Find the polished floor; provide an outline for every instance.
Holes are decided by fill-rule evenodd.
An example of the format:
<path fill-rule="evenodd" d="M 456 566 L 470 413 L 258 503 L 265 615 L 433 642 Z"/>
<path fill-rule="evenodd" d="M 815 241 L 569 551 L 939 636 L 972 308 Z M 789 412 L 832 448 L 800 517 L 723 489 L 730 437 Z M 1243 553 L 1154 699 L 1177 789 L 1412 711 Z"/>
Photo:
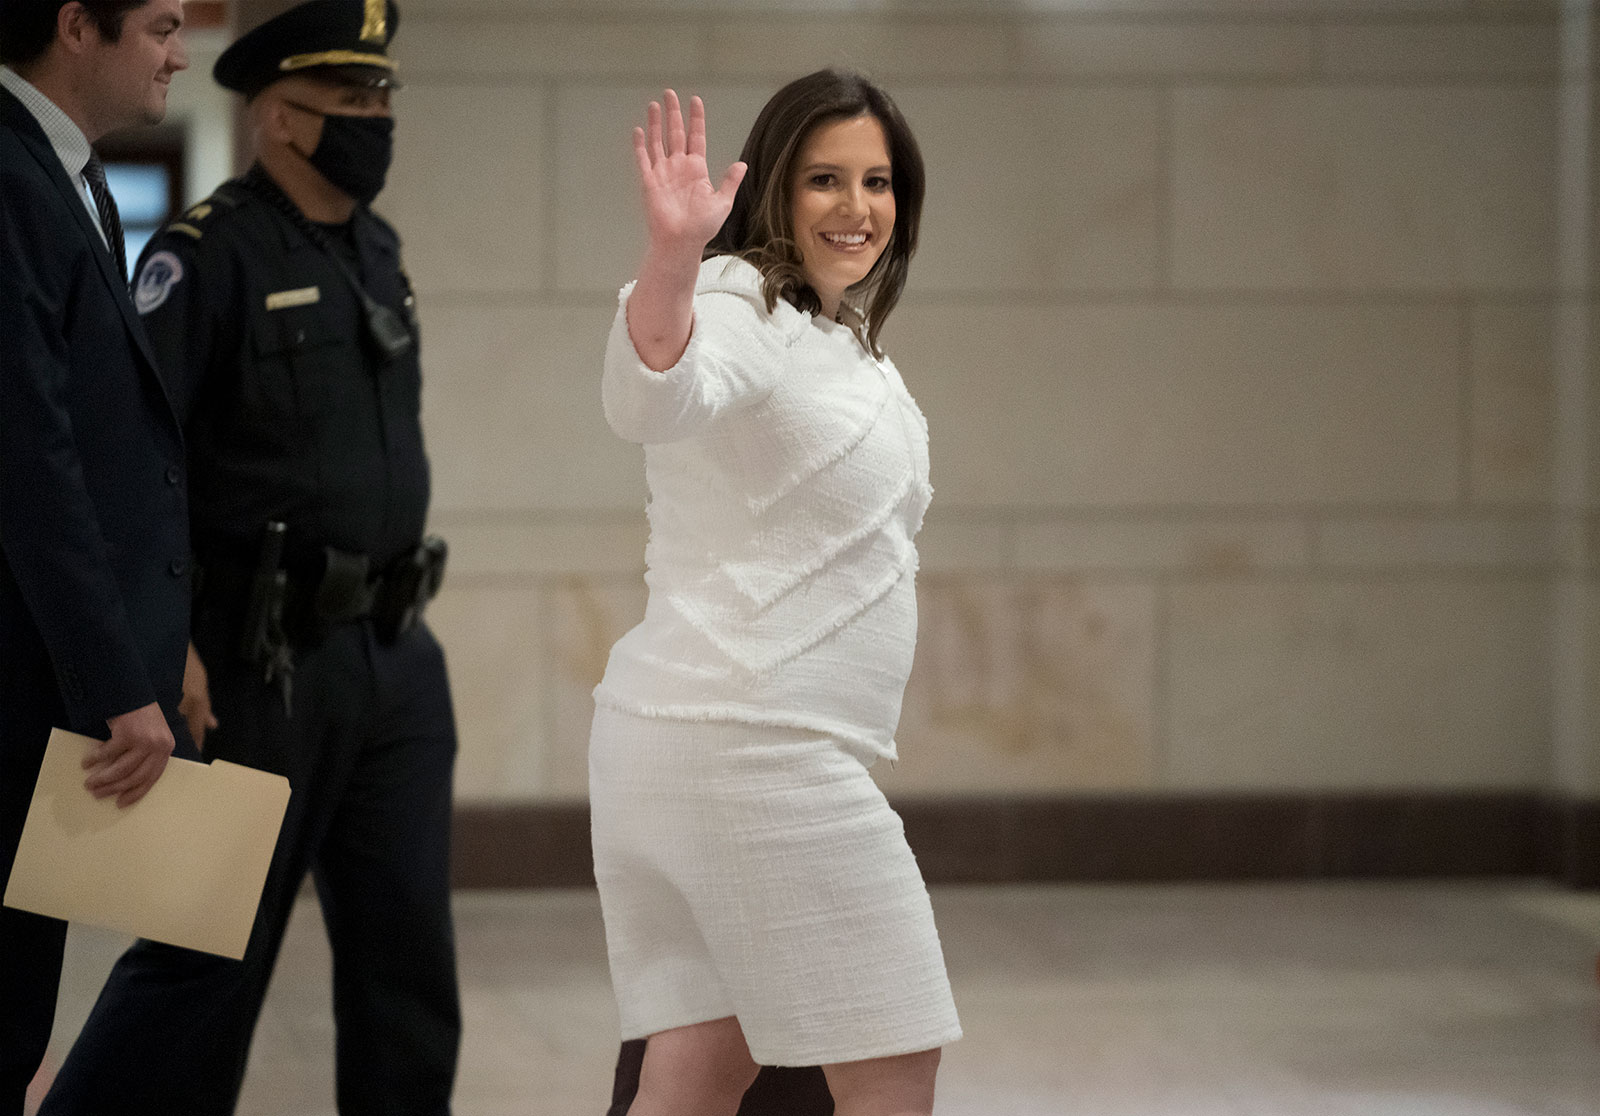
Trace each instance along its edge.
<path fill-rule="evenodd" d="M 1600 1116 L 1600 896 L 1522 882 L 1478 883 L 941 888 L 933 896 L 967 1037 L 946 1051 L 936 1112 L 952 1116 Z M 601 1116 L 617 1040 L 596 900 L 591 892 L 461 892 L 457 905 L 466 1023 L 456 1116 Z M 328 959 L 313 901 L 298 910 L 257 1035 L 240 1116 L 332 1116 Z M 76 1031 L 123 940 L 106 932 L 73 930 L 53 1055 L 57 1059 Z"/>

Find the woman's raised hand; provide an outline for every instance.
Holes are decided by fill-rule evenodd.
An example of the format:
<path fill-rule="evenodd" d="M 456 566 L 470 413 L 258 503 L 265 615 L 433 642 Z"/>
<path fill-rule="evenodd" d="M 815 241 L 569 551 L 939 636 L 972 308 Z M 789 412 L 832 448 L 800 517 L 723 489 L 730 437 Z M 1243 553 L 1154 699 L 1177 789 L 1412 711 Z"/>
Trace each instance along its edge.
<path fill-rule="evenodd" d="M 639 358 L 649 368 L 662 372 L 675 364 L 685 351 L 693 326 L 693 299 L 702 250 L 725 222 L 747 165 L 737 161 L 728 168 L 719 187 L 712 188 L 706 162 L 704 105 L 698 97 L 691 98 L 687 129 L 675 91 L 665 90 L 664 107 L 652 101 L 648 111 L 648 130 L 635 128 L 633 135 L 648 230 L 648 243 L 627 309 L 628 332 Z"/>
<path fill-rule="evenodd" d="M 682 249 L 692 246 L 695 256 L 720 228 L 731 209 L 736 191 L 746 172 L 746 164 L 737 161 L 728 168 L 719 187 L 711 186 L 706 159 L 704 102 L 697 96 L 691 98 L 687 129 L 676 93 L 669 88 L 664 95 L 665 107 L 652 101 L 648 110 L 648 131 L 635 127 L 633 134 L 649 237 L 652 245 Z"/>

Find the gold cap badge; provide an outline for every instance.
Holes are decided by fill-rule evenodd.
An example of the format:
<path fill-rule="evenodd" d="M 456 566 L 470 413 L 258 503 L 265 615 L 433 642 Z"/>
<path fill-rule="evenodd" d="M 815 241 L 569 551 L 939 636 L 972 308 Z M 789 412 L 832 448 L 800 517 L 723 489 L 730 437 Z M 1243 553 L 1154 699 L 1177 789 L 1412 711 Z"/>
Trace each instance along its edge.
<path fill-rule="evenodd" d="M 363 42 L 385 43 L 387 37 L 386 14 L 386 0 L 365 0 L 365 15 L 360 37 Z"/>

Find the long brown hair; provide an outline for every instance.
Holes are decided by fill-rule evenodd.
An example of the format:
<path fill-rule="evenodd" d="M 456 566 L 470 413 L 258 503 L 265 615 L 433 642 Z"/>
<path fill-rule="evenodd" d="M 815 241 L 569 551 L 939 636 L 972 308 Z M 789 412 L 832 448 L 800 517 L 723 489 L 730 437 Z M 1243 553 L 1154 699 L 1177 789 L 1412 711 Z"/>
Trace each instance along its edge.
<path fill-rule="evenodd" d="M 897 210 L 889 243 L 866 277 L 848 291 L 864 320 L 863 344 L 877 357 L 882 356 L 877 337 L 903 290 L 911 257 L 915 252 L 925 187 L 925 170 L 920 150 L 906 121 L 888 94 L 861 74 L 827 68 L 792 81 L 776 92 L 759 113 L 739 157 L 749 166 L 725 223 L 706 247 L 706 255 L 730 254 L 746 259 L 762 271 L 768 311 L 781 296 L 804 312 L 820 311 L 820 298 L 806 280 L 793 226 L 793 166 L 806 139 L 820 123 L 871 115 L 884 129 L 891 162 L 891 186 Z"/>

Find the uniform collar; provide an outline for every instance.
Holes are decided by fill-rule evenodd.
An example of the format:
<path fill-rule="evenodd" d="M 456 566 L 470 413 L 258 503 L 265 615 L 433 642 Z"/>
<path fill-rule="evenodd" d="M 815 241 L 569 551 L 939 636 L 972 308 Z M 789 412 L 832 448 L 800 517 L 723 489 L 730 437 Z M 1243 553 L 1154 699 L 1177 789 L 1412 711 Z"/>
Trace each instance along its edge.
<path fill-rule="evenodd" d="M 288 252 L 312 251 L 321 254 L 323 250 L 305 230 L 317 227 L 259 163 L 254 163 L 238 180 L 240 185 L 267 204 L 284 219 L 275 223 L 284 248 Z M 357 205 L 351 219 L 358 231 L 364 214 L 364 207 Z"/>

